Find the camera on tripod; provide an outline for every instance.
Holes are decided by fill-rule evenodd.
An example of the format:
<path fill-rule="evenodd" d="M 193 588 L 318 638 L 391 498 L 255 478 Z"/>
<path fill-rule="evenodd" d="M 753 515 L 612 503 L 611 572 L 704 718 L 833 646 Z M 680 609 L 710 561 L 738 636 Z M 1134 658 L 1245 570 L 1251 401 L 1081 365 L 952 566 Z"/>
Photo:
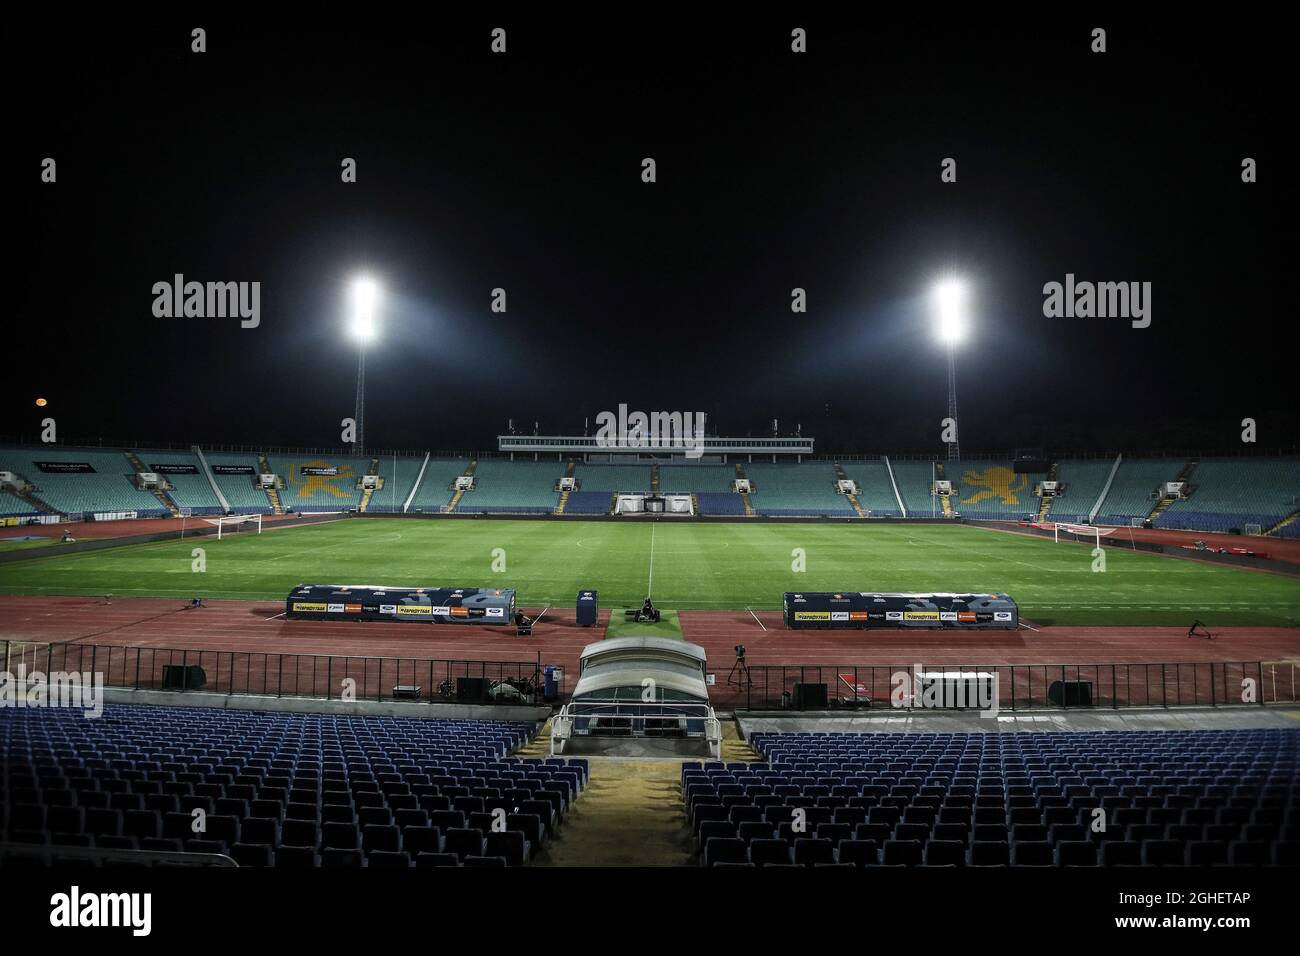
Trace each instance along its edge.
<path fill-rule="evenodd" d="M 746 660 L 746 649 L 744 644 L 738 644 L 733 647 L 737 659 L 727 677 L 727 685 L 747 689 L 753 686 Z"/>

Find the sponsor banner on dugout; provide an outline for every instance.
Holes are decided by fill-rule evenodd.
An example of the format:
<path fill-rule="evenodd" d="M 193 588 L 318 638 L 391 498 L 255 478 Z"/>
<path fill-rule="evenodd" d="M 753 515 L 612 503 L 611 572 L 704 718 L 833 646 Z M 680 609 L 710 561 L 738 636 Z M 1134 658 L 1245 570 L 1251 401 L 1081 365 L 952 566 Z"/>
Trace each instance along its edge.
<path fill-rule="evenodd" d="M 355 585 L 303 585 L 294 589 L 286 598 L 286 616 L 290 618 L 343 621 L 374 620 L 432 623 L 481 624 L 508 624 L 513 622 L 516 609 L 515 589 L 455 588 L 389 588 Z"/>
<path fill-rule="evenodd" d="M 785 592 L 783 605 L 786 628 L 926 628 L 964 630 L 1019 627 L 1018 608 L 1014 600 L 1007 594 L 975 594 L 941 593 L 916 594 L 867 592 Z"/>

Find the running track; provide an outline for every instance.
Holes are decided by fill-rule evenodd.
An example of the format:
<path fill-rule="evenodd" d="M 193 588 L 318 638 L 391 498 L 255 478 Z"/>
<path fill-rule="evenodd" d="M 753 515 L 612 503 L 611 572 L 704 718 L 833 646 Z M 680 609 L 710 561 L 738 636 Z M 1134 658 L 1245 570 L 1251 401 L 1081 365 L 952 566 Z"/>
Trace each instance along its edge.
<path fill-rule="evenodd" d="M 561 665 L 572 682 L 583 646 L 603 637 L 608 611 L 597 628 L 577 627 L 572 611 L 549 611 L 530 637 L 517 637 L 511 627 L 292 621 L 282 618 L 283 605 L 258 601 L 213 601 L 210 606 L 192 610 L 174 599 L 115 599 L 108 605 L 101 598 L 0 596 L 0 640 L 216 652 L 253 669 L 247 658 L 278 654 L 535 663 Z M 1068 627 L 977 632 L 965 635 L 898 630 L 862 631 L 788 631 L 777 612 L 682 611 L 680 615 L 685 639 L 703 646 L 719 683 L 714 696 L 726 699 L 725 675 L 735 660 L 734 645 L 745 644 L 749 665 L 905 666 L 912 663 L 987 666 L 998 664 L 1110 664 L 1114 663 L 1300 661 L 1300 630 L 1289 628 L 1233 628 L 1216 631 L 1216 640 L 1189 640 L 1182 628 Z M 832 670 L 819 678 L 834 681 Z"/>

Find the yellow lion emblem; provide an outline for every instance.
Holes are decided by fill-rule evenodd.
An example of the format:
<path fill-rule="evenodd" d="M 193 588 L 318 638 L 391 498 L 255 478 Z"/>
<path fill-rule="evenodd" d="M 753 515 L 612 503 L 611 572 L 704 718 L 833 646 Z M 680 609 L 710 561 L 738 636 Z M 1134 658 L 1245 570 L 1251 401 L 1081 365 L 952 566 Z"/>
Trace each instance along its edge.
<path fill-rule="evenodd" d="M 963 483 L 968 486 L 974 486 L 981 489 L 972 496 L 961 500 L 963 505 L 972 505 L 988 499 L 999 498 L 1004 505 L 1014 505 L 1020 502 L 1015 492 L 1023 491 L 1028 486 L 1028 475 L 1016 475 L 1010 467 L 991 466 L 982 472 L 968 471 L 963 474 Z"/>
<path fill-rule="evenodd" d="M 338 467 L 335 475 L 316 475 L 303 472 L 307 469 L 325 469 L 333 467 L 328 461 L 308 461 L 292 467 L 291 479 L 297 486 L 297 498 L 310 499 L 318 490 L 340 499 L 350 499 L 355 497 L 355 476 L 352 465 L 346 464 Z"/>

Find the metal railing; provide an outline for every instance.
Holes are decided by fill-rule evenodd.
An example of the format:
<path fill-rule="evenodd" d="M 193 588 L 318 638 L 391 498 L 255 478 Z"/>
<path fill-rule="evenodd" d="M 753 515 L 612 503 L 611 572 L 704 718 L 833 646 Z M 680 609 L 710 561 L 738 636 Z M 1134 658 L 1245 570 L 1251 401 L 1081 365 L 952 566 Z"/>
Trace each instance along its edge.
<path fill-rule="evenodd" d="M 118 689 L 196 691 L 213 694 L 367 701 L 411 700 L 432 703 L 461 702 L 534 705 L 545 701 L 543 667 L 540 653 L 535 661 L 495 661 L 281 653 L 66 643 L 35 644 L 0 640 L 0 654 L 9 673 L 43 671 L 47 676 L 56 673 L 102 674 L 105 687 Z M 487 680 L 487 698 L 462 699 L 459 693 L 462 680 Z M 557 698 L 564 697 L 564 679 L 562 673 L 556 684 Z M 188 668 L 202 668 L 201 676 Z"/>
<path fill-rule="evenodd" d="M 1254 705 L 1297 702 L 1298 674 L 1295 662 L 1255 662 L 1183 662 L 1082 664 L 786 665 L 749 665 L 739 676 L 738 683 L 713 690 L 712 701 L 752 710 L 798 709 L 797 684 L 827 684 L 828 706 L 834 709 L 864 707 L 893 709 L 911 707 L 918 673 L 951 672 L 995 674 L 999 709 L 1013 711 L 1039 709 L 1094 709 L 1101 708 Z"/>

